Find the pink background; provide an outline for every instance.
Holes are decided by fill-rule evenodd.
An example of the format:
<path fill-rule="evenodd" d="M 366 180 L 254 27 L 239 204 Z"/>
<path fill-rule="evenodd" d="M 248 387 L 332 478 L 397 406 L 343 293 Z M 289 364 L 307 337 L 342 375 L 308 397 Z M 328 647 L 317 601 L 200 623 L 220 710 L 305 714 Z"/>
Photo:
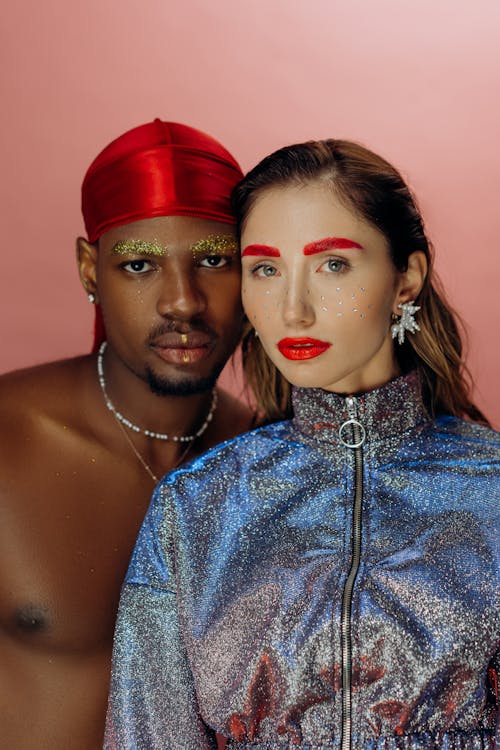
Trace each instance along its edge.
<path fill-rule="evenodd" d="M 438 257 L 437 266 L 453 303 L 467 322 L 470 338 L 470 365 L 477 383 L 476 397 L 498 427 L 500 418 L 495 375 L 500 370 L 498 339 L 499 320 L 500 154 L 498 135 L 500 131 L 499 75 L 500 3 L 495 0 L 241 0 L 107 0 L 19 2 L 3 7 L 0 74 L 2 86 L 1 192 L 3 249 L 0 304 L 3 324 L 1 371 L 89 350 L 92 312 L 79 283 L 74 262 L 74 238 L 83 229 L 79 209 L 79 187 L 86 167 L 104 145 L 125 130 L 158 116 L 201 127 L 220 139 L 247 168 L 276 147 L 299 140 L 332 136 L 354 138 L 377 150 L 399 166 L 417 192 Z"/>

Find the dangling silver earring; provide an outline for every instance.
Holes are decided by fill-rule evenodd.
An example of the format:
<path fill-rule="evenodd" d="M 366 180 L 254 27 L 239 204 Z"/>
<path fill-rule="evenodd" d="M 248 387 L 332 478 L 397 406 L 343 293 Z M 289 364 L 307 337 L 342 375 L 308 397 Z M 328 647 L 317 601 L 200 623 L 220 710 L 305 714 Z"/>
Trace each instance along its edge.
<path fill-rule="evenodd" d="M 403 344 L 405 340 L 405 330 L 413 334 L 421 330 L 414 316 L 417 311 L 421 309 L 420 307 L 414 305 L 414 300 L 411 301 L 399 304 L 398 306 L 402 311 L 401 315 L 398 319 L 395 315 L 396 321 L 391 327 L 391 334 L 393 339 L 397 338 L 399 345 Z"/>
<path fill-rule="evenodd" d="M 257 330 L 255 328 L 254 331 L 254 336 L 255 338 L 259 338 L 259 335 Z"/>
<path fill-rule="evenodd" d="M 88 295 L 88 299 L 91 304 L 95 304 L 95 294 L 91 292 L 89 292 Z"/>

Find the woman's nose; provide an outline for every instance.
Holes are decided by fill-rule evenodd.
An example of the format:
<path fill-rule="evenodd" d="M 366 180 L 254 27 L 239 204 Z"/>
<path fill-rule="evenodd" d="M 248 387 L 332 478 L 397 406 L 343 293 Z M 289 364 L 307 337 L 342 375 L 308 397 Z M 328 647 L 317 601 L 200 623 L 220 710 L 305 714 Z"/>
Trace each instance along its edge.
<path fill-rule="evenodd" d="M 290 327 L 306 327 L 312 324 L 315 320 L 314 308 L 310 298 L 310 291 L 306 284 L 301 281 L 297 281 L 289 284 L 285 290 L 285 294 L 282 313 L 285 324 Z"/>

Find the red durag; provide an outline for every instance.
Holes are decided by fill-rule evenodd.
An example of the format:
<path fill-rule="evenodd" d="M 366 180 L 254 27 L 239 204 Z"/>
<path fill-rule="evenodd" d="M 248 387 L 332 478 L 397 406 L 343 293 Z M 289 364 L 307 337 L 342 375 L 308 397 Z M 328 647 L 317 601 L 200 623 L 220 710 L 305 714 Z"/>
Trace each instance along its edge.
<path fill-rule="evenodd" d="M 114 227 L 139 220 L 158 216 L 177 215 L 191 216 L 228 223 L 235 223 L 230 206 L 230 195 L 233 188 L 243 175 L 238 164 L 227 150 L 215 140 L 201 131 L 181 124 L 157 120 L 130 130 L 109 144 L 95 159 L 86 173 L 82 187 L 82 211 L 89 241 L 93 244 L 105 232 Z M 104 339 L 104 329 L 99 307 L 97 305 L 94 351 Z"/>

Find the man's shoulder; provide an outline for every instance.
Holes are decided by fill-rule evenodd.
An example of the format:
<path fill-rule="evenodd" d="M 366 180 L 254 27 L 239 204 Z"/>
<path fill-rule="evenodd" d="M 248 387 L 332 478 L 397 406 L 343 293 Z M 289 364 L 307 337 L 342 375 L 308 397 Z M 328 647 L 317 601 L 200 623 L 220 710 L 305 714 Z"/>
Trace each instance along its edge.
<path fill-rule="evenodd" d="M 75 413 L 76 400 L 87 378 L 90 356 L 84 356 L 75 358 L 52 362 L 14 371 L 0 375 L 0 430 L 4 437 L 8 435 L 13 438 L 20 429 L 23 433 L 34 431 L 41 427 L 45 418 L 58 421 L 68 419 Z"/>
<path fill-rule="evenodd" d="M 216 421 L 216 430 L 213 431 L 217 439 L 217 444 L 224 442 L 254 428 L 257 422 L 255 412 L 244 397 L 238 398 L 232 394 L 218 387 L 218 403 L 215 421 Z"/>

